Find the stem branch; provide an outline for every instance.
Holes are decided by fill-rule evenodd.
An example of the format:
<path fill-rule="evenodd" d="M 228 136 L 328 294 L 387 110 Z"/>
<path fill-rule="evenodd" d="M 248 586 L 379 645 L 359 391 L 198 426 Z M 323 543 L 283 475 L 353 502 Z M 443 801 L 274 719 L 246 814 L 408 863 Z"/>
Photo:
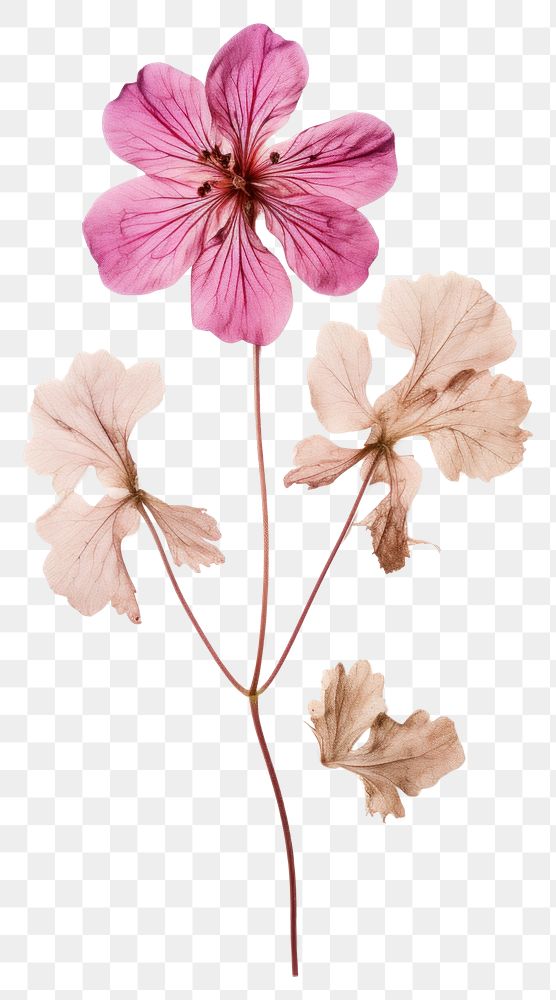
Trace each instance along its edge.
<path fill-rule="evenodd" d="M 251 712 L 257 736 L 274 792 L 282 825 L 287 857 L 289 878 L 290 902 L 290 935 L 292 974 L 295 978 L 298 974 L 297 935 L 297 904 L 295 866 L 294 855 L 289 824 L 282 793 L 261 725 L 258 706 L 258 701 L 257 697 L 250 697 Z"/>
<path fill-rule="evenodd" d="M 215 650 L 193 613 L 182 592 L 152 520 L 142 502 L 137 505 L 139 511 L 150 531 L 160 555 L 165 568 L 178 598 L 186 614 L 211 656 L 230 683 L 245 696 L 249 696 L 249 691 L 241 685 L 229 671 Z"/>
<path fill-rule="evenodd" d="M 283 665 L 292 647 L 330 567 L 340 547 L 355 519 L 361 499 L 369 483 L 377 461 L 378 455 L 372 463 L 359 491 L 342 530 L 316 582 L 303 609 L 291 636 L 286 645 L 272 673 L 259 690 L 259 694 L 263 693 L 273 681 Z"/>

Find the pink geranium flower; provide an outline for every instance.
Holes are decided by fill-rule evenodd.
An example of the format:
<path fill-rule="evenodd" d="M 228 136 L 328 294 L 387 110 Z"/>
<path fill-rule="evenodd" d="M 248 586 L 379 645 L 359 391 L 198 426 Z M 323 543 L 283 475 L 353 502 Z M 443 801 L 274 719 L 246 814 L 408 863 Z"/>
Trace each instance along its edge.
<path fill-rule="evenodd" d="M 268 230 L 281 241 L 288 264 L 309 287 L 324 294 L 346 294 L 362 286 L 378 250 L 378 240 L 370 223 L 357 209 L 383 195 L 392 186 L 397 172 L 393 134 L 388 125 L 371 115 L 356 112 L 306 130 L 293 139 L 268 145 L 269 138 L 285 123 L 295 107 L 308 78 L 308 61 L 301 47 L 258 23 L 242 30 L 219 50 L 209 68 L 205 88 L 198 80 L 166 64 L 148 64 L 105 110 L 102 128 L 109 146 L 118 156 L 143 170 L 145 175 L 105 192 L 94 204 L 84 220 L 84 235 L 106 286 L 123 294 L 143 294 L 170 286 L 191 267 L 192 323 L 229 342 L 244 340 L 260 345 L 271 343 L 284 329 L 292 308 L 291 284 L 281 263 L 263 245 L 256 232 L 257 218 L 263 214 Z"/>

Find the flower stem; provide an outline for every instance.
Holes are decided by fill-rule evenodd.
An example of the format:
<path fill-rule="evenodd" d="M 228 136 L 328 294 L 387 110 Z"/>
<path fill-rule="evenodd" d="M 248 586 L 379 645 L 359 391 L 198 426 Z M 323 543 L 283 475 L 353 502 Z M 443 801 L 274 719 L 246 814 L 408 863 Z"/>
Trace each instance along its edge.
<path fill-rule="evenodd" d="M 263 575 L 259 635 L 256 659 L 250 691 L 251 695 L 256 692 L 259 680 L 264 649 L 268 603 L 269 581 L 269 528 L 267 491 L 262 436 L 260 386 L 260 355 L 261 349 L 259 345 L 255 345 L 253 351 L 254 404 L 257 442 L 257 451 L 262 513 L 263 543 Z"/>
<path fill-rule="evenodd" d="M 372 463 L 359 491 L 342 530 L 308 598 L 290 638 L 272 673 L 258 691 L 260 695 L 268 688 L 275 678 L 286 660 L 324 579 L 340 547 L 355 519 L 360 502 L 369 483 L 378 458 L 377 456 Z"/>
<path fill-rule="evenodd" d="M 297 934 L 297 906 L 296 883 L 294 853 L 288 819 L 280 786 L 261 725 L 258 706 L 258 697 L 251 696 L 250 701 L 251 712 L 257 736 L 274 792 L 282 825 L 287 857 L 289 878 L 290 912 L 290 937 L 292 976 L 296 977 L 298 973 Z"/>
<path fill-rule="evenodd" d="M 179 600 L 185 612 L 211 656 L 222 672 L 234 687 L 247 697 L 250 692 L 239 683 L 227 668 L 217 653 L 197 620 L 185 598 L 178 583 L 163 546 L 152 520 L 143 504 L 139 502 L 137 506 L 140 513 L 148 527 L 154 540 L 167 573 Z"/>

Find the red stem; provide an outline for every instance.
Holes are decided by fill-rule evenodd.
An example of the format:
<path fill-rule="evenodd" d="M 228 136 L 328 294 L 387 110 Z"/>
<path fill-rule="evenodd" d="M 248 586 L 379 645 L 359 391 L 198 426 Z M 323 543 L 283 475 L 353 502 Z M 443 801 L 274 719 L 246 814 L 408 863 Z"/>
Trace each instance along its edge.
<path fill-rule="evenodd" d="M 260 695 L 270 686 L 283 665 L 293 645 L 326 575 L 356 516 L 360 502 L 371 478 L 378 456 L 372 463 L 359 491 L 342 530 L 312 590 L 290 638 L 282 654 L 270 676 L 258 691 Z"/>
<path fill-rule="evenodd" d="M 269 527 L 267 491 L 262 436 L 260 388 L 260 346 L 255 344 L 253 354 L 254 402 L 257 444 L 257 451 L 262 511 L 263 543 L 263 575 L 258 646 L 253 676 L 250 691 L 251 695 L 256 692 L 259 680 L 264 649 L 268 603 L 269 581 Z"/>
<path fill-rule="evenodd" d="M 227 668 L 217 653 L 194 615 L 181 590 L 154 525 L 143 504 L 139 502 L 137 506 L 140 513 L 148 527 L 152 535 L 167 573 L 179 600 L 184 610 L 208 651 L 223 673 L 233 686 L 243 694 L 248 696 L 250 692 L 236 680 Z"/>
<path fill-rule="evenodd" d="M 283 830 L 288 864 L 290 899 L 290 934 L 291 954 L 292 976 L 296 977 L 298 973 L 297 934 L 297 904 L 295 866 L 294 855 L 289 824 L 282 793 L 261 725 L 257 697 L 250 697 L 251 712 L 257 736 L 273 788 L 279 812 Z"/>

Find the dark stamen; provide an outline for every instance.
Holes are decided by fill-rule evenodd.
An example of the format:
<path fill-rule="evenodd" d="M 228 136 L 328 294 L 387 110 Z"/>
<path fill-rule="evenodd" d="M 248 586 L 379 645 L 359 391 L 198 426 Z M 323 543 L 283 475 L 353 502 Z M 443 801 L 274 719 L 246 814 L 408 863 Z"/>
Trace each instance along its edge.
<path fill-rule="evenodd" d="M 203 159 L 208 160 L 210 160 L 211 156 L 212 155 L 210 150 L 206 149 L 205 149 L 201 151 L 201 155 Z"/>
<path fill-rule="evenodd" d="M 270 153 L 270 159 L 271 163 L 276 164 L 278 163 L 280 159 L 280 154 L 276 151 L 274 151 Z"/>
<path fill-rule="evenodd" d="M 231 158 L 231 153 L 228 153 L 221 156 L 221 160 L 220 161 L 223 167 L 227 168 L 229 166 Z"/>
<path fill-rule="evenodd" d="M 207 181 L 206 181 L 203 186 L 203 189 L 205 193 L 209 193 L 211 190 L 211 184 Z"/>
<path fill-rule="evenodd" d="M 198 195 L 202 197 L 203 196 L 207 193 L 204 185 L 202 185 L 198 187 L 197 191 Z"/>

